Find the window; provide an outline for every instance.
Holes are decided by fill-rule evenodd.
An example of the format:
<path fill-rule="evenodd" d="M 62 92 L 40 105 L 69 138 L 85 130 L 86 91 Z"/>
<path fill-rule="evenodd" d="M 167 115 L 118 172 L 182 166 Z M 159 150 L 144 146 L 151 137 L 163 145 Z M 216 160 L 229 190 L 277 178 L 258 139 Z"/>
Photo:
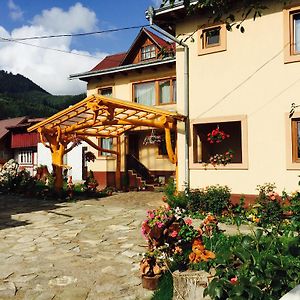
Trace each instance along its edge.
<path fill-rule="evenodd" d="M 192 146 L 193 156 L 191 167 L 199 168 L 214 167 L 212 163 L 215 158 L 215 167 L 220 168 L 247 168 L 248 160 L 247 156 L 246 123 L 246 117 L 242 116 L 238 116 L 236 117 L 229 117 L 223 118 L 219 121 L 215 118 L 207 119 L 193 124 L 193 148 Z M 226 164 L 222 164 L 225 160 Z"/>
<path fill-rule="evenodd" d="M 23 151 L 19 152 L 18 157 L 18 162 L 21 164 L 32 164 L 33 153 L 30 149 L 29 151 Z"/>
<path fill-rule="evenodd" d="M 292 120 L 292 157 L 292 161 L 295 162 L 300 162 L 300 118 L 295 118 L 293 119 Z"/>
<path fill-rule="evenodd" d="M 102 88 L 98 89 L 98 94 L 101 95 L 108 97 L 112 97 L 112 87 L 108 87 L 106 88 Z"/>
<path fill-rule="evenodd" d="M 99 146 L 104 149 L 111 150 L 113 149 L 113 139 L 111 138 L 100 138 L 99 141 Z M 107 152 L 103 152 L 99 151 L 99 156 L 111 156 L 112 154 Z"/>
<path fill-rule="evenodd" d="M 294 7 L 289 9 L 285 9 L 283 12 L 284 20 L 284 53 L 285 63 L 300 61 L 300 6 L 298 7 Z"/>
<path fill-rule="evenodd" d="M 149 59 L 156 58 L 156 49 L 154 45 L 150 45 L 148 46 L 142 47 L 141 50 L 141 60 L 147 60 Z"/>
<path fill-rule="evenodd" d="M 133 85 L 134 101 L 138 103 L 150 106 L 176 103 L 176 79 L 163 79 L 165 80 L 160 80 L 149 82 L 141 83 L 137 83 Z"/>
<path fill-rule="evenodd" d="M 220 24 L 222 25 L 217 25 L 208 27 L 200 28 L 199 31 L 199 35 L 198 37 L 199 41 L 198 54 L 201 55 L 217 52 L 224 51 L 226 50 L 226 28 L 224 24 Z"/>

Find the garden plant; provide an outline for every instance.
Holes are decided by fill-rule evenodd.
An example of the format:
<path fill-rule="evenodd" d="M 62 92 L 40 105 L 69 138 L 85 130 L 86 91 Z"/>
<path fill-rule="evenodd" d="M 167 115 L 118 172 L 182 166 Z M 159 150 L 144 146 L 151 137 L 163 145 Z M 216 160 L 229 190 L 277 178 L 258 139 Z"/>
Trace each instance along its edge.
<path fill-rule="evenodd" d="M 244 196 L 237 205 L 232 205 L 230 201 L 230 189 L 225 186 L 210 186 L 202 189 L 192 190 L 176 193 L 172 180 L 166 188 L 164 198 L 165 206 L 149 212 L 142 226 L 142 231 L 148 242 L 148 249 L 153 255 L 153 259 L 157 260 L 162 276 L 159 286 L 152 299 L 172 299 L 172 272 L 176 270 L 184 271 L 189 270 L 209 272 L 209 283 L 204 293 L 212 299 L 278 299 L 300 283 L 300 216 L 300 192 L 296 191 L 290 194 L 283 192 L 280 197 L 273 182 L 257 186 L 258 196 L 253 204 L 246 206 Z M 218 227 L 218 220 L 237 225 L 236 235 L 228 235 Z M 248 228 L 248 234 L 241 234 L 239 230 L 241 223 Z M 198 226 L 192 226 L 195 218 L 203 219 Z"/>

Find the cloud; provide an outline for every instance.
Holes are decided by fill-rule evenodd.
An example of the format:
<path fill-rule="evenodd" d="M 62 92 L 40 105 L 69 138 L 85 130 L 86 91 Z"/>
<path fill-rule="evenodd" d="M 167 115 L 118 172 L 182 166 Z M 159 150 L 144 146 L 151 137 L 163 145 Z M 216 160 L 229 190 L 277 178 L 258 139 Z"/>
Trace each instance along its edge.
<path fill-rule="evenodd" d="M 35 46 L 30 46 L 15 42 L 0 42 L 0 68 L 15 73 L 19 73 L 29 78 L 46 90 L 53 94 L 77 94 L 86 91 L 86 84 L 78 80 L 69 81 L 68 75 L 89 70 L 99 62 L 107 53 L 90 53 L 86 51 L 80 51 L 76 49 L 72 49 L 72 37 L 59 38 L 45 39 L 22 41 Z M 0 37 L 14 39 L 24 37 L 46 35 L 58 33 L 72 33 L 82 31 L 89 31 L 97 28 L 97 21 L 96 14 L 79 3 L 64 11 L 59 8 L 53 8 L 49 10 L 44 10 L 40 15 L 36 15 L 28 25 L 16 28 L 10 33 L 4 28 L 0 26 Z M 75 55 L 39 48 L 54 48 L 63 51 L 69 51 L 76 54 Z M 93 55 L 100 59 L 95 59 L 78 55 Z"/>
<path fill-rule="evenodd" d="M 15 4 L 13 0 L 9 0 L 8 2 L 9 14 L 9 15 L 13 21 L 18 20 L 23 18 L 23 12 L 19 6 Z"/>
<path fill-rule="evenodd" d="M 155 8 L 161 7 L 159 6 L 162 4 L 162 0 L 152 0 L 152 2 Z"/>
<path fill-rule="evenodd" d="M 68 11 L 63 11 L 61 8 L 55 7 L 49 10 L 44 10 L 41 15 L 38 15 L 33 18 L 32 24 L 35 26 L 41 26 L 53 32 L 58 33 L 64 32 L 71 33 L 82 31 L 90 31 L 96 29 L 97 18 L 95 12 L 92 11 L 85 7 L 80 3 L 76 3 L 75 5 L 70 7 Z"/>

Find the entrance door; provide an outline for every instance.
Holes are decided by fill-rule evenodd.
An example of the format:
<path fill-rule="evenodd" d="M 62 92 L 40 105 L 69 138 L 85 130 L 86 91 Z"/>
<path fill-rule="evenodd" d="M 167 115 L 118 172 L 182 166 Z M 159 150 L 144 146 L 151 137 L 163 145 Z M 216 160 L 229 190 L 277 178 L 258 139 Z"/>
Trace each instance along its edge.
<path fill-rule="evenodd" d="M 135 133 L 130 133 L 128 136 L 128 154 L 130 154 L 134 156 L 138 161 L 139 159 L 139 141 L 140 137 L 139 134 Z"/>

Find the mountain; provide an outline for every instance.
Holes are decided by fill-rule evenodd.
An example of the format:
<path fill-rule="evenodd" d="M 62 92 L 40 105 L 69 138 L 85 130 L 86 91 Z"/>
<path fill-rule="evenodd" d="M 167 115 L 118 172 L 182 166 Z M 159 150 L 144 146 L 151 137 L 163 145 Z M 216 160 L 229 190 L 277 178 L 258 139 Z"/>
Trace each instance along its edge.
<path fill-rule="evenodd" d="M 33 82 L 29 79 L 19 74 L 15 75 L 2 70 L 0 70 L 0 119 L 22 116 L 37 117 L 48 117 L 67 107 L 76 103 L 85 98 L 87 94 L 73 95 L 68 95 L 58 96 L 52 95 Z"/>

